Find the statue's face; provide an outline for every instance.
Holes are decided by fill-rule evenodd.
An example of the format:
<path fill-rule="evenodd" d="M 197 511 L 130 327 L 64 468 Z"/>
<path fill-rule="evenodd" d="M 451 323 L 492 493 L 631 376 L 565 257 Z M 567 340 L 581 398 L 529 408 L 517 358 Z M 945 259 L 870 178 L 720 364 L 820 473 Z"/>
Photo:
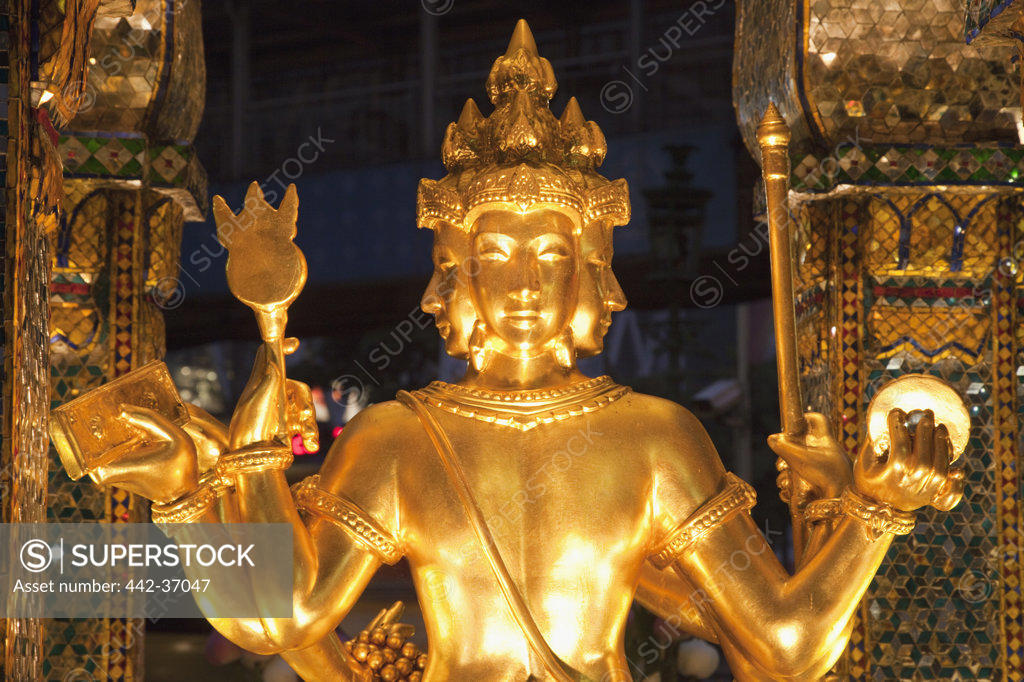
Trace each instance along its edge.
<path fill-rule="evenodd" d="M 603 338 L 611 323 L 611 313 L 625 309 L 626 300 L 620 285 L 611 268 L 613 228 L 605 221 L 599 221 L 584 228 L 581 239 L 582 265 L 580 276 L 579 297 L 575 314 L 571 322 L 577 355 L 582 356 L 598 355 L 603 349 Z"/>
<path fill-rule="evenodd" d="M 572 220 L 559 212 L 543 209 L 522 214 L 510 211 L 492 211 L 482 214 L 474 224 L 471 234 L 471 251 L 475 264 L 470 275 L 470 289 L 479 317 L 491 332 L 515 351 L 528 352 L 538 349 L 553 340 L 566 329 L 576 306 L 578 280 L 577 243 Z"/>
<path fill-rule="evenodd" d="M 434 317 L 439 332 L 445 343 L 446 352 L 454 357 L 467 358 L 469 351 L 469 337 L 477 316 L 469 291 L 469 274 L 471 270 L 469 256 L 469 237 L 465 232 L 453 226 L 443 224 L 435 230 L 432 255 L 434 270 L 420 303 L 421 309 Z"/>

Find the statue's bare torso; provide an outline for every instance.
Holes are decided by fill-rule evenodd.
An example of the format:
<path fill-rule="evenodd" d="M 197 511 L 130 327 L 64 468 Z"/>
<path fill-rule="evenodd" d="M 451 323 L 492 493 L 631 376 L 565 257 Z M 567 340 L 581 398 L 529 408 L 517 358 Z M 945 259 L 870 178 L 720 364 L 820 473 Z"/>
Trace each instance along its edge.
<path fill-rule="evenodd" d="M 704 500 L 688 500 L 678 481 L 707 474 L 720 477 L 722 470 L 716 455 L 711 462 L 684 455 L 685 428 L 701 428 L 681 407 L 651 396 L 630 393 L 598 411 L 525 430 L 499 428 L 472 418 L 432 410 L 452 444 L 505 563 L 551 648 L 569 664 L 597 680 L 629 679 L 627 653 L 622 650 L 623 631 L 641 566 L 669 523 L 683 519 Z M 410 564 L 428 632 L 430 660 L 426 679 L 525 680 L 530 674 L 545 675 L 504 599 L 473 529 L 423 425 L 406 406 L 392 401 L 371 407 L 354 421 L 323 469 L 324 483 L 353 499 L 396 537 Z"/>

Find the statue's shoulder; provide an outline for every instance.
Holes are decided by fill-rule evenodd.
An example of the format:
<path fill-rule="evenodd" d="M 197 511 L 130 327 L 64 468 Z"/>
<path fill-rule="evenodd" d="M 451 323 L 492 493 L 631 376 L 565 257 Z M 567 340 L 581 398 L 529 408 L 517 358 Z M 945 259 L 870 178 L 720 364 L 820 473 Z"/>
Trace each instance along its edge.
<path fill-rule="evenodd" d="M 643 427 L 655 429 L 659 432 L 664 430 L 673 431 L 680 429 L 692 429 L 699 428 L 703 433 L 703 428 L 697 418 L 684 406 L 667 399 L 647 394 L 631 391 L 625 398 L 623 407 L 630 411 Z"/>
<path fill-rule="evenodd" d="M 671 459 L 688 458 L 694 463 L 706 456 L 718 459 L 706 431 L 698 418 L 687 408 L 671 400 L 632 391 L 627 397 L 623 407 L 628 411 L 628 422 L 635 433 L 645 441 L 645 449 L 659 460 L 667 457 Z"/>
<path fill-rule="evenodd" d="M 368 406 L 355 415 L 344 427 L 341 433 L 331 446 L 321 471 L 323 481 L 335 478 L 370 478 L 387 475 L 423 432 L 416 416 L 408 408 L 396 401 L 386 401 Z M 423 434 L 422 441 L 429 446 L 429 442 Z"/>
<path fill-rule="evenodd" d="M 424 430 L 415 414 L 408 408 L 396 400 L 389 400 L 382 402 L 376 402 L 350 419 L 336 442 L 347 449 L 355 446 L 359 450 L 379 451 L 390 450 L 409 445 L 413 433 L 420 433 Z"/>
<path fill-rule="evenodd" d="M 391 400 L 373 404 L 360 411 L 344 426 L 343 435 L 349 438 L 369 438 L 391 440 L 407 436 L 410 429 L 422 430 L 416 415 L 407 407 L 396 400 Z"/>

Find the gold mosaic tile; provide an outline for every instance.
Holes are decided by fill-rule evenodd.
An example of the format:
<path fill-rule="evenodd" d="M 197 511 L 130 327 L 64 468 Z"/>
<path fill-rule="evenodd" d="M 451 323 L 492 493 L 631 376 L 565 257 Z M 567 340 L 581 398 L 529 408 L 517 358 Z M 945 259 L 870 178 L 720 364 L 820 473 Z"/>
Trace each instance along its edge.
<path fill-rule="evenodd" d="M 963 45 L 964 7 L 950 0 L 908 0 L 900 3 L 875 0 L 744 0 L 738 3 L 734 84 L 734 100 L 747 149 L 757 150 L 754 131 L 771 97 L 793 129 L 794 150 L 798 155 L 816 150 L 832 150 L 840 144 L 857 141 L 946 146 L 977 141 L 1018 141 L 1016 127 L 1010 108 L 1019 107 L 1019 85 L 1016 71 L 1004 49 Z"/>

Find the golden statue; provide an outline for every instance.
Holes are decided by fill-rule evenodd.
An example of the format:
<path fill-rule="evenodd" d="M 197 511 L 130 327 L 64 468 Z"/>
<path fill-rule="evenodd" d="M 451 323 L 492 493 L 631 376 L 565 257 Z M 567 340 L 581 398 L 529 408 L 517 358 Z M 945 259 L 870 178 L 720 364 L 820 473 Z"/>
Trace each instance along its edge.
<path fill-rule="evenodd" d="M 307 389 L 285 379 L 284 358 L 298 343 L 284 336 L 285 310 L 305 279 L 305 263 L 291 244 L 298 203 L 292 190 L 275 212 L 254 187 L 238 216 L 216 201 L 219 235 L 231 250 L 229 277 L 234 294 L 257 311 L 264 340 L 250 380 L 227 428 L 200 414 L 183 427 L 154 409 L 125 406 L 122 417 L 147 434 L 147 446 L 87 472 L 100 484 L 116 484 L 152 498 L 155 522 L 285 522 L 294 528 L 294 614 L 292 618 L 209 619 L 224 636 L 255 653 L 281 652 L 304 679 L 542 680 L 631 680 L 622 635 L 634 596 L 661 614 L 685 614 L 688 629 L 721 645 L 737 680 L 817 679 L 832 666 L 846 643 L 853 613 L 895 535 L 911 532 L 915 510 L 927 505 L 949 510 L 961 499 L 963 482 L 946 427 L 927 409 L 908 421 L 908 410 L 942 403 L 919 390 L 924 406 L 889 401 L 887 447 L 845 454 L 821 414 L 803 414 L 791 351 L 779 345 L 784 428 L 769 444 L 786 463 L 789 498 L 801 514 L 806 535 L 796 574 L 786 573 L 748 513 L 756 499 L 750 486 L 726 470 L 701 424 L 684 407 L 578 371 L 576 356 L 600 353 L 605 330 L 626 301 L 611 269 L 612 229 L 629 222 L 628 186 L 597 174 L 607 148 L 602 133 L 572 99 L 559 119 L 547 108 L 557 84 L 523 20 L 486 80 L 494 112 L 486 119 L 471 99 L 443 140 L 447 177 L 419 185 L 418 224 L 434 231 L 434 272 L 421 305 L 434 316 L 448 353 L 468 359 L 468 373 L 456 384 L 437 382 L 361 411 L 332 446 L 319 473 L 290 489 L 283 473 L 291 461 L 290 434 L 314 435 Z M 416 662 L 383 644 L 393 631 L 383 626 L 346 648 L 334 632 L 380 565 L 404 558 L 409 562 L 427 630 L 428 653 Z M 793 322 L 787 255 L 774 264 L 778 316 Z M 778 205 L 781 172 L 765 163 L 774 229 L 787 238 Z M 766 160 L 785 144 L 784 123 L 770 116 L 765 121 Z"/>

